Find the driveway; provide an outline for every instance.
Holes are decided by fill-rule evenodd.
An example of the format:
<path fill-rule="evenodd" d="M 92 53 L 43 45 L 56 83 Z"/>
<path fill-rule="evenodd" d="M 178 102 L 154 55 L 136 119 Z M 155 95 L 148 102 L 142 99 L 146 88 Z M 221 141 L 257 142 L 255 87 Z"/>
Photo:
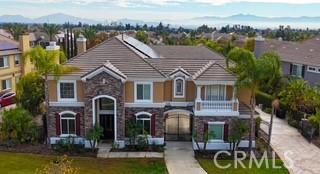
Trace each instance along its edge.
<path fill-rule="evenodd" d="M 271 144 L 273 148 L 284 162 L 286 164 L 292 164 L 293 162 L 293 167 L 289 168 L 291 174 L 320 174 L 320 149 L 314 145 L 310 143 L 303 137 L 300 134 L 296 129 L 288 125 L 287 122 L 276 117 L 274 117 L 274 121 L 273 128 Z M 265 121 L 270 122 L 270 115 L 263 112 L 259 109 L 255 109 L 260 113 L 261 118 Z M 262 125 L 262 129 L 266 132 L 268 132 L 267 126 Z"/>
<path fill-rule="evenodd" d="M 192 147 L 192 143 L 190 142 L 166 142 L 165 159 L 165 160 L 169 174 L 206 174 L 206 172 L 201 167 L 197 160 L 194 157 L 194 153 Z"/>

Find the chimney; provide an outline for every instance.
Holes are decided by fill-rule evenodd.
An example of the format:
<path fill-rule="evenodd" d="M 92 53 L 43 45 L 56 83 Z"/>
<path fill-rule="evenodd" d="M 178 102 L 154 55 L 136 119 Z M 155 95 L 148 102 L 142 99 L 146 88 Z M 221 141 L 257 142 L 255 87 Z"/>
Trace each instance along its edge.
<path fill-rule="evenodd" d="M 86 52 L 86 43 L 87 39 L 81 34 L 80 33 L 79 38 L 76 39 L 77 47 L 77 55 L 81 54 L 85 52 Z"/>
<path fill-rule="evenodd" d="M 60 51 L 60 46 L 56 45 L 56 42 L 54 41 L 50 41 L 49 44 L 49 46 L 46 46 L 46 50 L 49 51 Z M 57 64 L 60 64 L 60 59 L 58 56 L 55 61 Z"/>
<path fill-rule="evenodd" d="M 22 53 L 22 54 L 26 52 L 30 49 L 30 38 L 29 34 L 24 34 L 19 36 L 19 48 Z M 29 58 L 27 57 L 26 57 L 23 62 L 21 71 L 22 71 L 22 74 L 26 74 L 32 71 L 32 67 L 33 67 Z"/>
<path fill-rule="evenodd" d="M 265 50 L 264 49 L 264 45 L 265 39 L 260 35 L 255 38 L 255 43 L 254 54 L 256 58 L 258 58 L 263 54 Z"/>

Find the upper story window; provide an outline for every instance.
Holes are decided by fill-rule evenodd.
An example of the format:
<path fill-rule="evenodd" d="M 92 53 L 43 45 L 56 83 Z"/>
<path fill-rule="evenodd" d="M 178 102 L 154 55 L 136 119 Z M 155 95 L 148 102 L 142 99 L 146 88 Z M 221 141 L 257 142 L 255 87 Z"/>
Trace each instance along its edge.
<path fill-rule="evenodd" d="M 291 67 L 291 73 L 290 71 L 291 75 L 292 75 L 300 77 L 303 77 L 304 71 L 303 73 L 304 70 L 303 65 L 299 64 L 292 64 Z"/>
<path fill-rule="evenodd" d="M 320 73 L 320 68 L 312 66 L 308 66 L 308 67 L 307 71 L 310 72 L 316 73 Z"/>
<path fill-rule="evenodd" d="M 1 57 L 0 58 L 0 68 L 5 68 L 9 67 L 9 57 L 7 56 L 3 56 Z"/>
<path fill-rule="evenodd" d="M 175 79 L 174 82 L 174 96 L 175 98 L 184 97 L 185 91 L 185 80 L 181 77 L 179 77 Z"/>
<path fill-rule="evenodd" d="M 21 60 L 21 56 L 19 55 L 15 55 L 15 59 L 14 57 L 15 61 L 15 65 L 18 66 L 20 65 Z"/>
<path fill-rule="evenodd" d="M 226 86 L 224 85 L 210 85 L 205 87 L 205 100 L 226 100 Z"/>
<path fill-rule="evenodd" d="M 138 102 L 152 102 L 153 86 L 152 82 L 136 82 L 135 85 L 135 101 Z"/>
<path fill-rule="evenodd" d="M 58 83 L 58 97 L 59 101 L 76 101 L 76 81 L 68 80 L 60 80 Z"/>
<path fill-rule="evenodd" d="M 1 84 L 2 82 L 2 90 L 9 89 L 13 88 L 12 87 L 12 85 L 11 78 L 9 79 L 2 80 Z"/>

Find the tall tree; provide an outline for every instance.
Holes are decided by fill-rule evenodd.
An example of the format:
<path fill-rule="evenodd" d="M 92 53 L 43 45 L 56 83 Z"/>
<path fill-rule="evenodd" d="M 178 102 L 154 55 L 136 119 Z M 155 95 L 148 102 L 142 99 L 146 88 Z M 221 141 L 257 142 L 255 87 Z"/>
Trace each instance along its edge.
<path fill-rule="evenodd" d="M 255 97 L 256 92 L 260 87 L 263 82 L 268 81 L 273 77 L 272 72 L 268 72 L 272 69 L 270 63 L 266 63 L 267 59 L 257 59 L 250 51 L 237 47 L 229 52 L 227 59 L 227 65 L 230 70 L 237 74 L 236 87 L 240 89 L 243 88 L 250 90 L 251 97 L 250 98 L 250 108 L 251 112 L 250 116 L 249 139 L 249 151 L 252 151 L 252 141 L 253 135 L 252 131 L 254 128 L 254 118 L 256 102 Z"/>
<path fill-rule="evenodd" d="M 94 46 L 94 40 L 96 36 L 97 31 L 93 28 L 91 27 L 86 27 L 82 33 L 83 35 L 87 40 L 87 47 L 90 48 Z"/>
<path fill-rule="evenodd" d="M 57 25 L 53 24 L 49 24 L 45 23 L 42 28 L 44 32 L 46 32 L 48 34 L 50 41 L 54 41 L 53 40 L 54 35 L 58 33 L 59 27 Z"/>
<path fill-rule="evenodd" d="M 23 33 L 27 31 L 27 26 L 23 24 L 13 23 L 15 24 L 10 24 L 7 26 L 6 27 L 6 28 L 13 36 L 15 40 L 19 40 L 19 36 L 23 34 Z"/>

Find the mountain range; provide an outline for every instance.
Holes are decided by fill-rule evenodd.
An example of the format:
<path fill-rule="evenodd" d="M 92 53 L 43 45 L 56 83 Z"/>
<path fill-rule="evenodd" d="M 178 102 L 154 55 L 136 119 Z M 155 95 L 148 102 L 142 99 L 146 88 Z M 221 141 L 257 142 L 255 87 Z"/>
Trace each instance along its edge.
<path fill-rule="evenodd" d="M 221 26 L 229 24 L 235 24 L 252 25 L 256 27 L 261 26 L 269 27 L 281 25 L 289 25 L 302 24 L 301 26 L 307 27 L 314 26 L 313 28 L 320 28 L 320 17 L 309 17 L 305 16 L 297 17 L 264 17 L 246 14 L 239 14 L 225 17 L 209 16 L 203 16 L 182 20 L 164 20 L 160 22 L 162 22 L 166 24 L 170 24 L 172 26 L 184 26 L 195 27 L 204 24 L 217 26 Z M 102 23 L 102 21 L 95 20 L 91 19 L 77 17 L 61 13 L 57 13 L 49 15 L 40 17 L 34 19 L 25 17 L 21 15 L 6 15 L 0 16 L 0 23 L 12 22 L 21 23 L 50 23 L 63 24 L 67 22 L 71 23 L 76 24 L 80 22 L 88 24 L 95 24 Z M 130 19 L 125 18 L 114 21 L 118 23 L 136 25 L 136 24 L 141 25 L 145 24 L 150 25 L 157 25 L 160 21 L 156 21 L 148 22 L 142 20 Z"/>

